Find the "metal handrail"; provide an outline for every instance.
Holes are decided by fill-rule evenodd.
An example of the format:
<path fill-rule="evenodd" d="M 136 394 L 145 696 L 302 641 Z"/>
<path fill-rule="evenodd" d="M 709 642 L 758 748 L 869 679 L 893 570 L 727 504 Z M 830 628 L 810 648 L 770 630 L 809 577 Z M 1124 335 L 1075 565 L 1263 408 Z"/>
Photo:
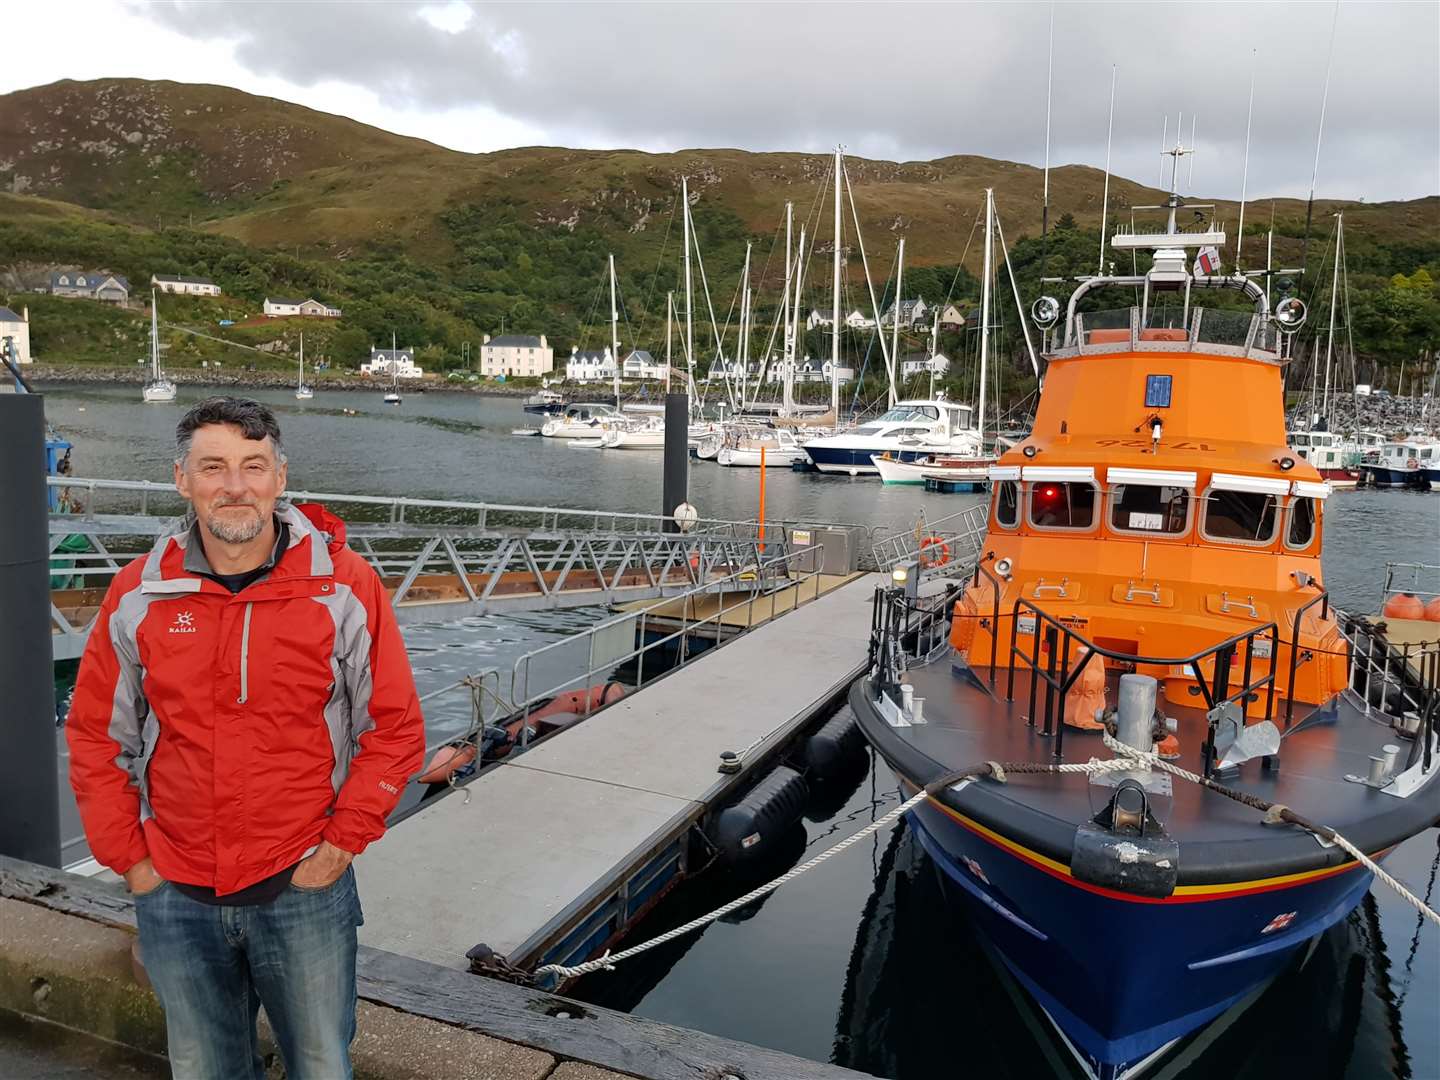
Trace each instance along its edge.
<path fill-rule="evenodd" d="M 1302 619 L 1306 612 L 1317 604 L 1322 604 L 1321 621 L 1329 618 L 1329 592 L 1323 591 L 1295 611 L 1290 646 L 1289 673 L 1286 700 L 1285 727 L 1288 731 L 1292 723 L 1295 694 L 1295 684 L 1299 658 L 1299 642 Z"/>
<path fill-rule="evenodd" d="M 386 507 L 390 508 L 390 524 L 406 524 L 406 509 L 455 510 L 473 514 L 479 527 L 489 527 L 488 517 L 493 514 L 528 515 L 541 519 L 536 528 L 562 530 L 560 519 L 590 519 L 589 531 L 628 532 L 673 535 L 674 521 L 668 515 L 543 506 L 428 499 L 394 496 L 373 496 L 291 490 L 285 495 L 289 500 Z M 172 484 L 144 481 L 47 476 L 48 487 L 81 490 L 87 495 L 84 505 L 80 512 L 52 514 L 56 522 L 94 518 L 94 498 L 97 491 L 135 492 L 141 494 L 140 513 L 147 515 L 150 495 L 180 498 Z M 756 536 L 762 525 L 757 519 L 701 519 L 689 531 L 689 535 L 741 530 Z M 861 529 L 870 537 L 877 527 L 846 523 L 794 519 L 767 520 L 762 526 L 769 536 L 776 529 L 783 529 L 786 537 L 794 527 Z M 522 526 L 507 522 L 506 528 L 514 529 Z"/>
<path fill-rule="evenodd" d="M 938 537 L 943 544 L 957 548 L 969 544 L 970 551 L 951 550 L 945 563 L 937 563 L 922 567 L 922 572 L 928 575 L 953 572 L 968 565 L 968 558 L 978 553 L 988 522 L 988 503 L 982 503 L 932 521 L 921 520 L 914 528 L 883 537 L 874 542 L 872 553 L 878 567 L 885 569 L 920 556 L 923 538 Z"/>
<path fill-rule="evenodd" d="M 1214 738 L 1218 724 L 1217 708 L 1239 700 L 1243 703 L 1262 687 L 1267 687 L 1265 721 L 1272 718 L 1275 688 L 1275 668 L 1279 643 L 1277 626 L 1274 621 L 1251 628 L 1185 657 L 1163 658 L 1129 654 L 1101 647 L 1027 600 L 1017 599 L 1013 605 L 1007 695 L 1007 701 L 1013 701 L 1014 668 L 1017 655 L 1047 685 L 1045 722 L 1041 734 L 1056 736 L 1054 756 L 1060 758 L 1063 748 L 1063 715 L 1057 725 L 1053 709 L 1057 693 L 1062 709 L 1066 695 L 1095 654 L 1124 664 L 1190 667 L 1211 715 L 1206 742 L 1202 750 L 1205 777 L 1212 775 L 1215 755 Z M 1027 657 L 1016 646 L 1019 618 L 1022 607 L 1036 616 L 1034 657 Z M 1270 635 L 1269 673 L 1251 682 L 1255 638 L 1266 633 Z M 1235 651 L 1241 643 L 1246 643 L 1244 672 L 1240 689 L 1227 694 Z M 1073 640 L 1088 650 L 1085 661 L 1069 672 L 1070 645 Z M 1040 624 L 1044 623 L 1050 655 L 1044 671 L 1039 664 Z M 1207 686 L 1201 663 L 1212 655 L 1216 658 L 1212 686 Z M 1036 683 L 1032 677 L 1029 722 L 1033 726 Z M 1057 649 L 1061 668 L 1056 678 Z"/>
<path fill-rule="evenodd" d="M 667 670 L 676 670 L 693 660 L 685 648 L 690 634 L 714 621 L 717 625 L 717 646 L 819 597 L 823 569 L 818 557 L 814 567 L 795 576 L 791 564 L 811 551 L 802 549 L 759 559 L 751 566 L 683 592 L 597 623 L 580 632 L 532 650 L 514 660 L 510 673 L 509 715 L 522 714 L 520 746 L 529 745 L 529 715 L 536 704 L 566 690 L 581 686 L 589 687 L 595 675 L 637 659 L 636 690 L 643 686 L 645 653 L 679 639 L 681 646 L 680 662 Z M 581 639 L 588 639 L 588 661 L 586 670 L 538 692 L 529 693 L 529 674 L 535 658 L 561 648 L 574 648 Z M 607 657 L 603 663 L 596 664 L 594 642 L 601 633 L 628 622 L 634 623 L 641 632 L 640 645 L 622 655 Z M 662 608 L 672 608 L 679 603 L 681 628 L 650 643 L 643 640 L 645 622 Z M 421 704 L 473 684 L 474 678 L 496 677 L 498 686 L 499 669 L 489 669 L 475 677 L 468 677 L 422 695 Z M 714 613 L 698 620 L 691 619 L 691 603 L 701 595 L 720 595 L 722 601 Z M 742 607 L 750 608 L 746 626 L 727 638 L 719 620 Z M 796 589 L 794 604 L 777 613 L 774 596 L 788 588 Z M 724 598 L 732 592 L 726 585 L 744 584 L 743 598 L 728 606 Z M 754 605 L 766 595 L 771 601 L 769 614 L 757 620 Z M 806 583 L 814 581 L 814 594 L 802 601 L 800 590 Z M 582 715 L 589 716 L 594 710 L 591 700 L 584 701 Z M 477 727 L 484 718 L 476 716 Z"/>

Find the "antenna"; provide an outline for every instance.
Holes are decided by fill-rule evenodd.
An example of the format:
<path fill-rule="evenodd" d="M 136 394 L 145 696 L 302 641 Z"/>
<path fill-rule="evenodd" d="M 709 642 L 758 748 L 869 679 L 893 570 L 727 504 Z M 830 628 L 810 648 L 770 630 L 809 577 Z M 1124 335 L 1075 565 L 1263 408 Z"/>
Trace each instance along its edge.
<path fill-rule="evenodd" d="M 1162 129 L 1161 158 L 1157 183 L 1157 188 L 1164 189 L 1163 171 L 1164 157 L 1168 149 L 1168 114 L 1166 114 L 1164 120 L 1164 125 Z"/>
<path fill-rule="evenodd" d="M 1239 211 L 1239 223 L 1237 233 L 1235 260 L 1235 267 L 1238 273 L 1241 266 L 1240 258 L 1243 245 L 1245 211 L 1248 177 L 1248 162 L 1250 147 L 1253 112 L 1256 54 L 1256 50 L 1252 49 L 1252 59 L 1245 142 L 1244 161 L 1242 172 L 1242 187 Z M 1267 279 L 1267 310 L 1268 308 L 1268 283 Z"/>
<path fill-rule="evenodd" d="M 1193 194 L 1193 181 L 1194 159 L 1193 152 L 1197 145 L 1196 136 L 1196 117 L 1192 115 L 1191 147 L 1192 155 L 1187 180 L 1187 186 Z"/>
<path fill-rule="evenodd" d="M 1310 235 L 1315 191 L 1317 182 L 1324 123 L 1328 102 L 1328 95 L 1333 59 L 1333 54 L 1340 3 L 1336 0 L 1331 32 L 1326 71 L 1322 93 L 1322 103 L 1317 133 L 1316 150 L 1309 196 L 1307 203 L 1307 214 L 1301 264 L 1302 274 L 1308 266 L 1308 246 Z"/>
<path fill-rule="evenodd" d="M 1106 225 L 1108 213 L 1108 191 L 1111 163 L 1111 148 L 1113 136 L 1113 122 L 1117 66 L 1112 63 L 1112 77 L 1110 93 L 1109 116 L 1104 186 L 1102 198 L 1102 218 L 1099 243 L 1099 261 L 1097 273 L 1103 275 L 1106 233 Z"/>
<path fill-rule="evenodd" d="M 1053 0 L 1050 6 L 1049 35 L 1049 54 L 1047 78 L 1047 91 L 1045 145 L 1045 158 L 1042 205 L 1042 274 L 1048 270 L 1046 239 L 1048 224 L 1048 209 L 1051 133 L 1051 111 L 1053 78 L 1054 4 Z"/>

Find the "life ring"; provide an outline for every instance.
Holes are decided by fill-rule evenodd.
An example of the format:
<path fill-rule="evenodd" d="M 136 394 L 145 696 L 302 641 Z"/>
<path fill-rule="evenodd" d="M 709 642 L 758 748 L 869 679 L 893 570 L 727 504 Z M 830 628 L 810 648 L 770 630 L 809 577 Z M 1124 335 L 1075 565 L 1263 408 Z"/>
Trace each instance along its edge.
<path fill-rule="evenodd" d="M 950 548 L 941 537 L 932 535 L 922 540 L 919 550 L 920 561 L 923 566 L 940 566 L 948 563 L 950 556 Z M 939 548 L 939 557 L 927 556 L 925 551 L 929 548 Z"/>

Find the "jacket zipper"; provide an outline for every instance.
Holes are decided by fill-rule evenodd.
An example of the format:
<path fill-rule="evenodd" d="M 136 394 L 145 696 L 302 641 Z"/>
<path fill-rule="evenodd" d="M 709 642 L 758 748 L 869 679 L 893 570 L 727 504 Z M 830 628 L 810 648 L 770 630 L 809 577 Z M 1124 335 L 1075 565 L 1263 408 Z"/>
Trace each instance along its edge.
<path fill-rule="evenodd" d="M 237 703 L 244 704 L 248 699 L 248 650 L 253 602 L 246 602 L 243 620 L 240 661 L 240 695 Z"/>

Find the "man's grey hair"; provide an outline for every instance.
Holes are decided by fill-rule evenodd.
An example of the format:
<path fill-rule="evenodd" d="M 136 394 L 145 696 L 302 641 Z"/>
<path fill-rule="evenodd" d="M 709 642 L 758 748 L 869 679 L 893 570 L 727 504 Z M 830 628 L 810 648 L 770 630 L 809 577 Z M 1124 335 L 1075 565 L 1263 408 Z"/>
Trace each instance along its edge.
<path fill-rule="evenodd" d="M 280 428 L 274 414 L 267 406 L 251 399 L 225 396 L 209 398 L 193 407 L 181 418 L 176 430 L 176 463 L 183 468 L 192 445 L 194 432 L 202 427 L 217 424 L 232 424 L 240 428 L 243 436 L 251 440 L 270 439 L 278 465 L 286 463 L 287 457 L 283 446 Z"/>

